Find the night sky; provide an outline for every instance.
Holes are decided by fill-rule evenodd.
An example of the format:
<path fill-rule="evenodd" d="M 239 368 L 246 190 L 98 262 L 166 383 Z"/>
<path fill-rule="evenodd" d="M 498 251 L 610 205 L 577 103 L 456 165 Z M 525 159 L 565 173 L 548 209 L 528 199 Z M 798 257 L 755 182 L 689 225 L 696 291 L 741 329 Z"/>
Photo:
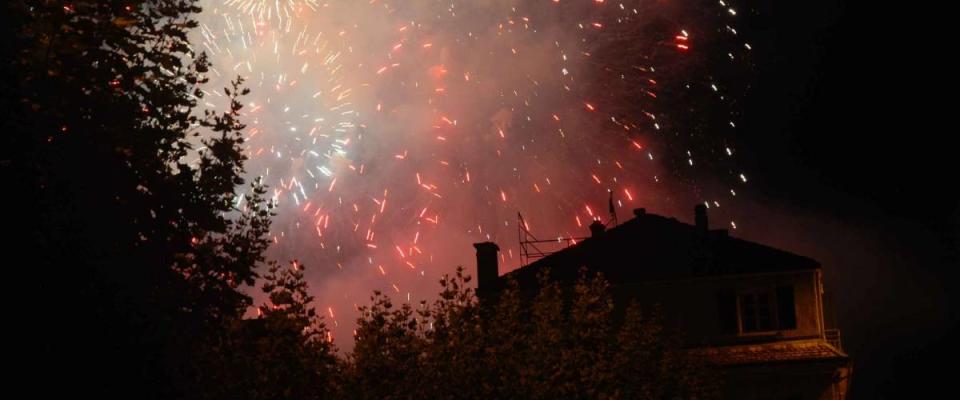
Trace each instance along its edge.
<path fill-rule="evenodd" d="M 947 104 L 931 100 L 945 94 L 940 31 L 944 25 L 934 22 L 927 10 L 880 5 L 872 2 L 815 1 L 811 2 L 775 2 L 758 7 L 759 18 L 753 18 L 752 33 L 769 50 L 760 53 L 758 84 L 743 108 L 747 116 L 741 140 L 750 146 L 746 162 L 753 164 L 754 182 L 766 198 L 754 211 L 766 210 L 775 225 L 751 238 L 812 256 L 823 263 L 827 285 L 844 342 L 854 361 L 853 398 L 918 398 L 947 386 L 946 371 L 936 365 L 949 365 L 957 346 L 950 338 L 957 328 L 956 298 L 959 203 L 956 191 L 956 149 L 950 143 L 951 130 L 940 123 Z"/>

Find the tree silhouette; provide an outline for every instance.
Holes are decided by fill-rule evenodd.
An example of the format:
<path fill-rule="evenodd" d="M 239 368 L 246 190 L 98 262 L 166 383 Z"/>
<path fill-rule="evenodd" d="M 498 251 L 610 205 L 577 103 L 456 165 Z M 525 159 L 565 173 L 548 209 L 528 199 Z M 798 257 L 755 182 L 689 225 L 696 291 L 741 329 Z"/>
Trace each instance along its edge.
<path fill-rule="evenodd" d="M 423 339 L 418 333 L 418 322 L 415 318 L 413 308 L 407 303 L 396 309 L 389 297 L 376 290 L 371 298 L 371 305 L 360 307 L 361 316 L 358 320 L 354 349 L 348 360 L 346 388 L 348 386 L 347 397 L 359 399 L 382 399 L 415 398 L 421 383 L 416 377 L 419 372 L 419 362 L 424 344 Z"/>
<path fill-rule="evenodd" d="M 721 382 L 718 375 L 702 360 L 697 359 L 683 352 L 675 337 L 664 331 L 659 310 L 655 309 L 645 314 L 637 304 L 630 304 L 626 310 L 623 323 L 616 336 L 617 350 L 612 359 L 617 398 L 628 398 L 659 399 L 666 398 L 703 399 L 715 398 L 719 396 Z"/>
<path fill-rule="evenodd" d="M 616 308 L 611 298 L 609 284 L 600 276 L 590 276 L 585 270 L 572 286 L 567 287 L 551 279 L 547 271 L 541 272 L 535 293 L 521 291 L 516 283 L 510 283 L 491 301 L 478 302 L 473 291 L 467 284 L 469 278 L 460 267 L 453 277 L 442 277 L 440 297 L 433 304 L 422 303 L 415 314 L 408 304 L 395 311 L 388 297 L 376 292 L 370 306 L 363 307 L 356 338 L 356 348 L 348 361 L 345 397 L 351 398 L 399 398 L 606 399 L 709 399 L 718 397 L 718 381 L 707 366 L 691 358 L 663 328 L 655 312 L 645 317 L 635 305 L 627 308 L 623 323 L 615 323 Z"/>
<path fill-rule="evenodd" d="M 528 309 L 523 305 L 520 289 L 516 281 L 511 280 L 499 295 L 495 303 L 486 307 L 483 311 L 484 317 L 487 321 L 485 332 L 491 345 L 485 346 L 485 356 L 481 365 L 488 368 L 487 377 L 479 383 L 495 398 L 515 399 L 532 397 L 529 382 L 534 371 L 528 367 L 527 360 L 531 356 L 529 336 L 530 323 Z"/>
<path fill-rule="evenodd" d="M 10 115 L 3 120 L 4 139 L 3 167 L 20 183 L 24 209 L 37 209 L 23 231 L 36 248 L 44 286 L 51 307 L 69 306 L 61 319 L 43 322 L 40 331 L 52 332 L 69 325 L 72 340 L 68 345 L 49 336 L 42 339 L 45 354 L 58 360 L 54 367 L 80 391 L 145 398 L 194 397 L 210 384 L 202 381 L 195 355 L 224 333 L 223 325 L 240 318 L 252 300 L 238 289 L 253 284 L 267 245 L 271 210 L 259 180 L 243 191 L 242 125 L 238 119 L 243 90 L 239 78 L 227 91 L 231 106 L 222 113 L 196 111 L 208 66 L 205 56 L 194 53 L 186 39 L 198 9 L 193 0 L 132 0 L 123 2 L 38 0 L 8 2 L 10 53 L 4 60 L 3 90 Z M 88 360 L 98 360 L 101 367 L 90 369 Z"/>
<path fill-rule="evenodd" d="M 473 290 L 468 285 L 470 277 L 463 274 L 463 268 L 459 268 L 454 276 L 443 276 L 440 280 L 441 290 L 437 300 L 430 305 L 424 304 L 419 311 L 421 332 L 423 339 L 422 355 L 419 359 L 418 379 L 429 384 L 418 386 L 420 396 L 447 398 L 485 398 L 490 396 L 488 388 L 478 382 L 477 377 L 486 375 L 488 365 L 483 364 L 486 347 L 486 343 L 478 301 Z"/>
<path fill-rule="evenodd" d="M 311 304 L 314 301 L 304 277 L 305 267 L 294 260 L 285 267 L 271 261 L 267 274 L 263 278 L 262 290 L 268 297 L 268 302 L 258 307 L 258 318 L 239 321 L 232 325 L 229 336 L 212 355 L 216 357 L 219 376 L 211 381 L 231 383 L 212 398 L 281 399 L 323 399 L 336 395 L 340 378 L 340 362 L 334 353 L 332 338 L 321 316 Z"/>
<path fill-rule="evenodd" d="M 609 285 L 600 274 L 591 279 L 585 269 L 580 271 L 580 277 L 573 286 L 573 299 L 569 312 L 568 345 L 564 347 L 566 351 L 562 352 L 563 364 L 580 367 L 568 370 L 565 379 L 568 383 L 564 387 L 565 397 L 576 398 L 609 398 L 613 396 L 617 383 L 614 379 L 614 370 L 611 362 L 618 348 L 613 338 L 613 320 L 614 304 L 610 294 Z"/>

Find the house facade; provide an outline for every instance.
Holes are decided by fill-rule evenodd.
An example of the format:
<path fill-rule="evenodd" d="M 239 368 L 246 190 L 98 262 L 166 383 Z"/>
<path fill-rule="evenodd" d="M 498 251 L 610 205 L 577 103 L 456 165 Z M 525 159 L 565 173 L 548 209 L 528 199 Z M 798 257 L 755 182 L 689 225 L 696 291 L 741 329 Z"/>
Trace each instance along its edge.
<path fill-rule="evenodd" d="M 534 287 L 538 271 L 549 267 L 551 279 L 573 284 L 582 268 L 601 273 L 610 283 L 615 303 L 621 306 L 633 300 L 644 306 L 659 306 L 667 328 L 682 335 L 686 349 L 720 368 L 725 380 L 725 399 L 845 399 L 852 373 L 851 360 L 842 348 L 838 331 L 826 325 L 822 267 L 815 260 L 730 236 L 725 230 L 708 229 L 706 206 L 696 206 L 694 226 L 637 209 L 634 218 L 610 229 L 597 221 L 591 227 L 591 236 L 555 252 L 543 253 L 533 262 L 503 276 L 498 273 L 498 245 L 489 242 L 474 244 L 477 251 L 478 294 L 482 297 L 495 295 L 509 279 L 515 279 L 522 289 Z"/>

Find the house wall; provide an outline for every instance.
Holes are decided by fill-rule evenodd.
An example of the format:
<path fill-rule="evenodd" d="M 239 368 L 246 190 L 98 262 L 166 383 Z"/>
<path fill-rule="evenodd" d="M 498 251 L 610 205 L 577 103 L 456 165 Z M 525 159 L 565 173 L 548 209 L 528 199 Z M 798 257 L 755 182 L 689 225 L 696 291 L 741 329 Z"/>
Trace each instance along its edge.
<path fill-rule="evenodd" d="M 795 339 L 821 336 L 822 326 L 822 306 L 819 294 L 819 275 L 817 270 L 707 277 L 636 284 L 614 285 L 613 290 L 616 304 L 621 308 L 635 298 L 644 309 L 651 310 L 655 304 L 659 304 L 667 326 L 684 333 L 685 341 L 690 345 L 713 345 Z M 768 288 L 773 291 L 784 284 L 793 287 L 796 322 L 796 329 L 776 330 L 751 333 L 725 333 L 722 329 L 718 294 L 724 291 L 740 293 Z"/>
<path fill-rule="evenodd" d="M 716 346 L 784 341 L 822 337 L 823 319 L 820 270 L 795 271 L 698 277 L 631 284 L 611 284 L 616 310 L 615 317 L 619 319 L 628 304 L 635 299 L 646 313 L 658 307 L 667 328 L 679 333 L 686 345 L 691 347 Z M 761 362 L 756 364 L 724 367 L 721 372 L 725 384 L 723 398 L 740 399 L 843 400 L 846 390 L 846 380 L 838 380 L 840 376 L 849 376 L 848 372 L 834 361 L 810 361 L 797 362 Z M 776 287 L 788 285 L 793 288 L 794 310 L 796 321 L 796 329 L 763 332 L 726 334 L 721 328 L 718 294 L 722 292 L 739 293 L 766 288 L 775 292 Z M 522 294 L 527 301 L 532 300 L 536 291 L 529 287 Z M 569 286 L 565 296 L 572 296 Z"/>
<path fill-rule="evenodd" d="M 771 365 L 761 365 L 728 369 L 724 371 L 724 379 L 725 383 L 722 397 L 726 399 L 753 400 L 782 399 L 787 400 L 843 400 L 845 390 L 839 386 L 843 383 L 836 380 L 837 368 L 832 365 L 813 363 L 803 364 Z"/>

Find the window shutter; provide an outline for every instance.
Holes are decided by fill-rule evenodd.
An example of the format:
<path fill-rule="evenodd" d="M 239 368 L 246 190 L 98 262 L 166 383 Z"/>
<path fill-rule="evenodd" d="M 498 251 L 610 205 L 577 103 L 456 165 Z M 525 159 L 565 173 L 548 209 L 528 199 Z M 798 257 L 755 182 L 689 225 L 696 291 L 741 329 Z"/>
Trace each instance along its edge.
<path fill-rule="evenodd" d="M 735 294 L 731 291 L 723 291 L 718 294 L 718 313 L 721 332 L 725 334 L 737 334 L 738 332 L 737 310 Z"/>
<path fill-rule="evenodd" d="M 782 330 L 789 329 L 796 329 L 796 315 L 794 295 L 794 291 L 793 286 L 779 286 L 777 289 L 777 296 L 779 328 Z"/>

